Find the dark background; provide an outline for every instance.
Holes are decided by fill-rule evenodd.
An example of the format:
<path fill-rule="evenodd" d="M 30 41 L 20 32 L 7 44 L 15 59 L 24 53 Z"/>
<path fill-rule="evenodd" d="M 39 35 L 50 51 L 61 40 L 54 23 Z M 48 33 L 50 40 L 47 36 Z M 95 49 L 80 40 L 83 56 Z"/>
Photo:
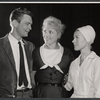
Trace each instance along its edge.
<path fill-rule="evenodd" d="M 93 46 L 92 45 L 94 51 L 100 56 L 100 45 L 99 47 L 100 41 L 100 4 L 98 3 L 68 3 L 64 2 L 66 3 L 0 3 L 0 37 L 5 36 L 8 32 L 9 34 L 10 29 L 9 20 L 9 16 L 12 10 L 18 7 L 25 7 L 33 13 L 33 20 L 32 29 L 27 38 L 24 38 L 34 43 L 36 47 L 42 46 L 43 42 L 41 30 L 43 20 L 47 17 L 51 15 L 60 19 L 66 26 L 66 28 L 64 34 L 63 34 L 60 42 L 64 47 L 68 47 L 73 53 L 76 58 L 80 52 L 75 52 L 73 49 L 72 38 L 73 40 L 73 34 L 76 28 L 89 24 L 93 26 L 96 32 L 96 38 L 94 43 Z"/>

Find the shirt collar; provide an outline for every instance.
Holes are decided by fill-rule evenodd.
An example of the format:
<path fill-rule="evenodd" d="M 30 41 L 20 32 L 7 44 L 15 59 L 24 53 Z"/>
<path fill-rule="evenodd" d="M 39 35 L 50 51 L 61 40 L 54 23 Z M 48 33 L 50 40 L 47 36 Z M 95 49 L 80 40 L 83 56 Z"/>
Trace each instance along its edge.
<path fill-rule="evenodd" d="M 18 41 L 10 32 L 8 36 L 10 40 L 13 44 L 18 44 L 19 41 Z M 22 37 L 20 41 L 21 43 L 22 44 L 24 45 L 24 43 L 22 39 Z"/>
<path fill-rule="evenodd" d="M 22 37 L 20 41 L 22 45 L 25 45 L 25 42 L 24 44 Z"/>
<path fill-rule="evenodd" d="M 59 49 L 55 49 L 53 50 L 58 50 L 62 53 L 60 54 L 63 54 L 63 48 L 64 50 L 63 45 L 62 47 L 60 43 L 58 43 L 59 47 Z M 43 44 L 42 48 L 45 49 L 44 46 L 47 44 Z"/>
<path fill-rule="evenodd" d="M 93 51 L 84 59 L 94 59 L 96 57 L 96 53 Z M 76 63 L 80 63 L 80 59 L 81 53 L 76 59 L 75 61 Z"/>
<path fill-rule="evenodd" d="M 90 58 L 91 59 L 95 58 L 96 54 L 93 50 L 86 58 Z M 81 54 L 80 54 L 78 58 L 80 58 Z"/>
<path fill-rule="evenodd" d="M 89 56 L 87 57 L 92 59 L 96 57 L 96 54 L 93 50 L 90 55 L 87 55 Z"/>

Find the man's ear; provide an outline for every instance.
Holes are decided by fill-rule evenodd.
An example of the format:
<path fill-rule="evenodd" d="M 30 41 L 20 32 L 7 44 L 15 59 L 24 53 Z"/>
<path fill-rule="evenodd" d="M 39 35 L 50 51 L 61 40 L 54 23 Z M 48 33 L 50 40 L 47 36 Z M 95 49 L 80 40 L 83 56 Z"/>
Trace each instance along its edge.
<path fill-rule="evenodd" d="M 17 27 L 19 23 L 18 22 L 17 20 L 13 20 L 12 23 L 14 27 Z"/>

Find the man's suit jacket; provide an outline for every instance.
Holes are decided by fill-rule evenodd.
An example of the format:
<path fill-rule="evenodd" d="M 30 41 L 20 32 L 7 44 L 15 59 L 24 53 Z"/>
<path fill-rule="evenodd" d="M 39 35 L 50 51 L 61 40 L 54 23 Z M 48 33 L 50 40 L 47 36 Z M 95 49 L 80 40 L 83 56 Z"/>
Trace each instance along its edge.
<path fill-rule="evenodd" d="M 16 96 L 17 84 L 17 75 L 15 65 L 15 63 L 11 47 L 8 37 L 8 33 L 5 37 L 0 38 L 0 97 L 7 98 L 13 97 Z M 31 75 L 33 62 L 32 56 L 32 53 L 35 47 L 31 42 L 23 40 L 25 44 L 25 49 L 28 62 L 30 76 L 32 79 Z"/>

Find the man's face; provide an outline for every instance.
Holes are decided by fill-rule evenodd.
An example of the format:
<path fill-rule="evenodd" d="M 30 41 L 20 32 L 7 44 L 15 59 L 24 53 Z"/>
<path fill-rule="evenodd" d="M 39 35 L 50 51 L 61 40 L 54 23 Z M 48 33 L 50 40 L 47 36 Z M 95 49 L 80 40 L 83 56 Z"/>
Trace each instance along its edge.
<path fill-rule="evenodd" d="M 30 16 L 26 14 L 24 14 L 21 21 L 20 20 L 20 24 L 19 22 L 16 28 L 17 35 L 20 37 L 27 37 L 28 35 L 28 34 L 32 28 L 31 27 L 32 23 L 32 19 L 31 16 Z"/>

